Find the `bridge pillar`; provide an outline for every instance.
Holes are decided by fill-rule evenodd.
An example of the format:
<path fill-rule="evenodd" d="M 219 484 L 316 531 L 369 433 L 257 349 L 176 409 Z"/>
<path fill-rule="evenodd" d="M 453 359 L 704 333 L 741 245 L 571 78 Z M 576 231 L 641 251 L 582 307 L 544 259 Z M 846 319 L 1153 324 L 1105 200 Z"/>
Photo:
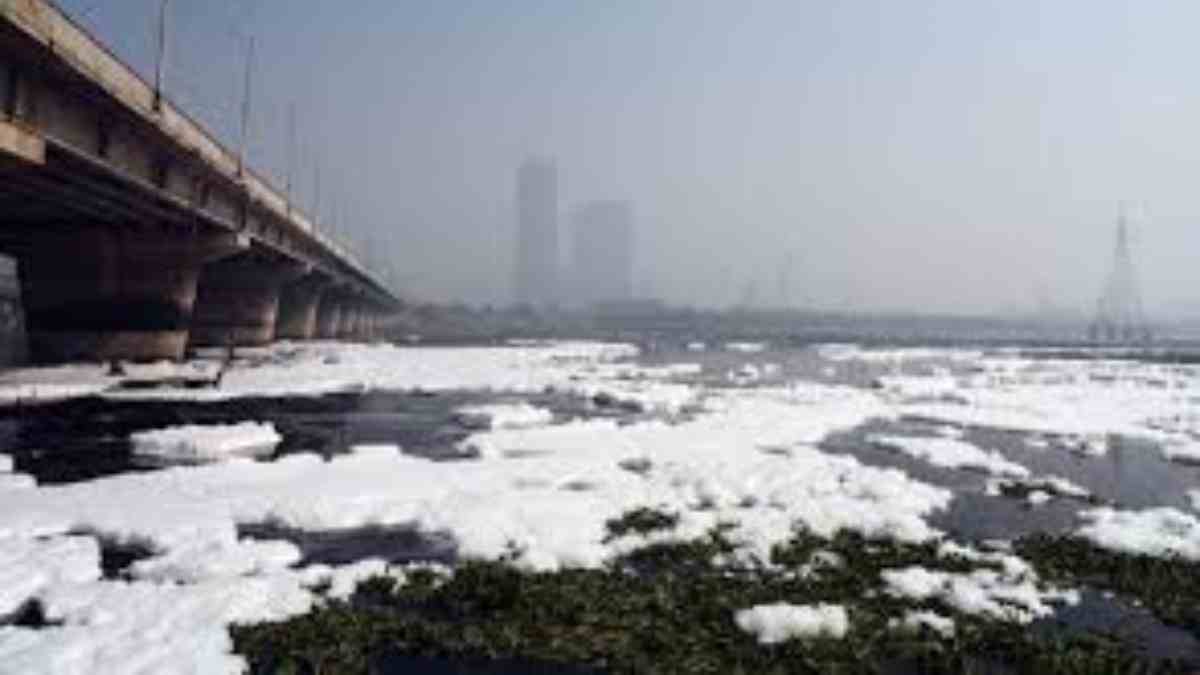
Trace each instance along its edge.
<path fill-rule="evenodd" d="M 358 331 L 360 319 L 360 308 L 358 303 L 352 299 L 348 299 L 342 305 L 342 313 L 341 322 L 339 328 L 339 338 L 346 340 L 356 340 L 359 336 Z"/>
<path fill-rule="evenodd" d="M 294 283 L 284 286 L 280 294 L 278 315 L 276 323 L 276 339 L 305 340 L 314 338 L 317 334 L 318 320 L 318 312 L 328 282 L 324 278 L 311 274 Z"/>
<path fill-rule="evenodd" d="M 342 303 L 340 298 L 333 292 L 327 292 L 321 297 L 317 315 L 317 336 L 322 339 L 338 339 L 341 329 Z"/>
<path fill-rule="evenodd" d="M 375 315 L 372 309 L 368 307 L 364 307 L 360 315 L 360 324 L 359 329 L 360 339 L 367 341 L 372 341 L 375 337 Z"/>
<path fill-rule="evenodd" d="M 281 287 L 308 272 L 308 268 L 298 262 L 266 259 L 252 254 L 246 254 L 209 264 L 202 270 L 197 290 L 196 305 L 191 326 L 190 342 L 196 346 L 259 346 L 268 344 L 274 339 Z"/>
<path fill-rule="evenodd" d="M 381 336 L 380 323 L 380 314 L 376 311 L 369 311 L 368 315 L 369 319 L 368 324 L 368 339 L 373 340 L 379 340 Z"/>
<path fill-rule="evenodd" d="M 201 269 L 206 263 L 243 251 L 249 242 L 232 234 L 177 233 L 109 227 L 89 227 L 34 236 L 12 250 L 18 261 L 23 306 L 25 311 L 30 355 L 35 362 L 133 360 L 183 359 Z"/>

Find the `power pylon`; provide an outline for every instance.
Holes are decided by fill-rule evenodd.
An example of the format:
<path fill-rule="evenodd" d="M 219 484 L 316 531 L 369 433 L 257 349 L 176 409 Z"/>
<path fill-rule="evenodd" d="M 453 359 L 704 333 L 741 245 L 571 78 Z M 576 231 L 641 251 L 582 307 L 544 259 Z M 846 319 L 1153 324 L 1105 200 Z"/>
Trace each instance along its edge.
<path fill-rule="evenodd" d="M 1122 208 L 1118 220 L 1113 265 L 1098 303 L 1095 318 L 1089 328 L 1089 338 L 1093 341 L 1109 343 L 1149 343 L 1152 339 L 1152 334 L 1146 319 L 1129 242 L 1129 229 L 1124 208 Z"/>

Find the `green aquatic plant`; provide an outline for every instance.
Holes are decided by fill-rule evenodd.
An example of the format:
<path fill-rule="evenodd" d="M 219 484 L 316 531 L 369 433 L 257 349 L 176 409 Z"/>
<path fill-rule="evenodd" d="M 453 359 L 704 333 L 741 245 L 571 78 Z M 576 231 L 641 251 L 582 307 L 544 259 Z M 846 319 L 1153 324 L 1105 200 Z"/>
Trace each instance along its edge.
<path fill-rule="evenodd" d="M 1152 660 L 1113 636 L 1034 630 L 1019 623 L 961 612 L 937 599 L 917 600 L 889 595 L 880 572 L 915 565 L 945 572 L 967 572 L 1000 564 L 972 559 L 933 542 L 909 543 L 843 531 L 828 538 L 800 529 L 762 560 L 736 550 L 729 526 L 718 526 L 696 539 L 656 541 L 623 553 L 600 569 L 522 570 L 510 560 L 463 560 L 448 578 L 431 573 L 409 573 L 404 584 L 383 576 L 363 582 L 349 601 L 331 601 L 304 615 L 283 622 L 232 627 L 236 651 L 247 657 L 253 673 L 375 673 L 382 653 L 464 662 L 482 659 L 585 668 L 608 673 L 1045 673 L 1185 673 L 1184 664 Z M 778 601 L 799 605 L 827 603 L 845 606 L 850 622 L 845 637 L 798 639 L 764 645 L 735 625 L 736 611 Z M 678 523 L 678 516 L 644 508 L 609 522 L 609 536 L 670 530 Z M 926 627 L 902 628 L 894 620 L 919 609 L 936 612 L 955 621 L 953 634 L 941 634 Z"/>
<path fill-rule="evenodd" d="M 632 534 L 648 535 L 655 532 L 672 530 L 677 526 L 680 520 L 680 514 L 647 507 L 641 507 L 629 511 L 616 518 L 607 520 L 605 525 L 607 534 L 604 543 Z"/>

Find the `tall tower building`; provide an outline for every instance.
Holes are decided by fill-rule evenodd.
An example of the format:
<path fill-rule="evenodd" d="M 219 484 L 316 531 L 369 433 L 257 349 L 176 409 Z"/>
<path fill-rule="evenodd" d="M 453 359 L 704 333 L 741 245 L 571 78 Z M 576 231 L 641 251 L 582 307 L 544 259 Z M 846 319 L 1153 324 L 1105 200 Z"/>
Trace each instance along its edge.
<path fill-rule="evenodd" d="M 634 258 L 633 215 L 632 204 L 624 201 L 593 201 L 579 206 L 573 211 L 572 297 L 578 304 L 589 305 L 600 302 L 614 302 L 627 301 L 633 298 L 633 270 Z"/>
<path fill-rule="evenodd" d="M 552 306 L 558 302 L 559 268 L 557 169 L 552 160 L 531 157 L 518 168 L 516 197 L 518 227 L 515 263 L 515 299 L 517 303 L 538 307 Z"/>
<path fill-rule="evenodd" d="M 1089 340 L 1113 343 L 1149 343 L 1153 337 L 1146 318 L 1130 246 L 1128 221 L 1122 204 L 1117 229 L 1115 251 L 1111 271 L 1097 305 L 1096 316 L 1089 328 Z"/>

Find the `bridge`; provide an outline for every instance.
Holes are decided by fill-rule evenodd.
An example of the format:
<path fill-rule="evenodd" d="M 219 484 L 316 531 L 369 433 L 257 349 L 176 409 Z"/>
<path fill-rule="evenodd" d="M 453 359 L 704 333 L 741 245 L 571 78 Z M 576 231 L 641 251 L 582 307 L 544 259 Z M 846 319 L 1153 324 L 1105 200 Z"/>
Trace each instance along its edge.
<path fill-rule="evenodd" d="M 17 260 L 31 358 L 36 361 L 181 359 L 188 346 L 262 345 L 275 339 L 368 338 L 387 314 L 399 308 L 401 301 L 347 250 L 325 235 L 282 193 L 246 166 L 242 155 L 231 151 L 48 0 L 0 0 L 0 252 Z"/>

